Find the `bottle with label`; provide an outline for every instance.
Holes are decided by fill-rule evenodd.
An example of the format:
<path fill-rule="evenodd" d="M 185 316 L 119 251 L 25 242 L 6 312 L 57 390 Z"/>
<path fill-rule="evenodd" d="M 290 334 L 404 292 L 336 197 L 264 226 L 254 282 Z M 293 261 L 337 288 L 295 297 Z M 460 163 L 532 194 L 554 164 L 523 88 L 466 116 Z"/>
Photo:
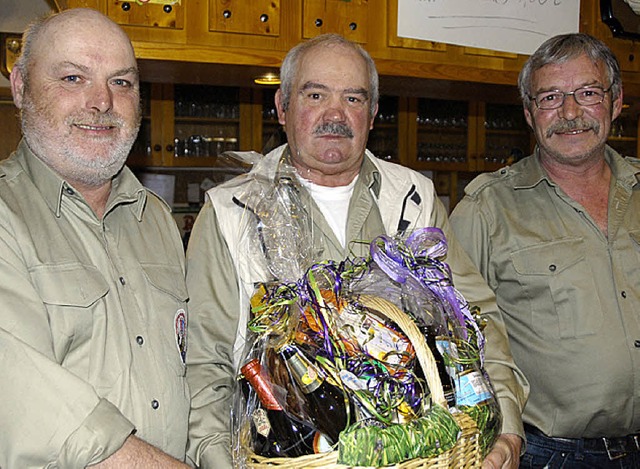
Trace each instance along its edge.
<path fill-rule="evenodd" d="M 254 453 L 266 457 L 296 457 L 317 452 L 314 448 L 320 436 L 314 428 L 296 419 L 285 412 L 275 397 L 269 383 L 262 374 L 262 368 L 258 359 L 253 359 L 245 364 L 241 369 L 243 376 L 256 393 L 261 405 L 262 406 L 255 409 L 251 416 L 254 431 Z"/>
<path fill-rule="evenodd" d="M 345 429 L 349 421 L 355 422 L 355 410 L 346 397 L 343 391 L 323 378 L 314 364 L 294 344 L 289 344 L 282 347 L 279 352 L 287 364 L 291 374 L 305 396 L 307 401 L 306 406 L 309 418 L 317 429 L 328 439 L 330 444 L 334 444 L 338 442 L 340 432 Z"/>
<path fill-rule="evenodd" d="M 434 326 L 419 326 L 420 331 L 423 333 L 426 342 L 433 356 L 441 382 L 443 391 L 449 407 L 454 407 L 456 404 L 456 396 L 452 378 L 445 365 L 443 356 L 437 346 L 436 341 L 436 332 Z M 423 371 L 420 365 L 416 364 L 419 376 L 424 377 Z"/>

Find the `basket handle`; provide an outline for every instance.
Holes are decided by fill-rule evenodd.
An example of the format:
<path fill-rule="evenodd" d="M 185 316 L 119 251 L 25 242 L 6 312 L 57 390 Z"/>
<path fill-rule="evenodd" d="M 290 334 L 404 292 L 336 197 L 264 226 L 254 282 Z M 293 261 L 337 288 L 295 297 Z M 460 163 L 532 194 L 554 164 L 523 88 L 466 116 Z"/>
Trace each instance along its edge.
<path fill-rule="evenodd" d="M 448 406 L 444 393 L 441 380 L 438 372 L 436 363 L 432 353 L 427 344 L 422 333 L 411 318 L 390 301 L 380 297 L 369 295 L 359 295 L 359 303 L 366 307 L 376 311 L 395 322 L 405 335 L 407 336 L 414 347 L 416 355 L 424 373 L 431 393 L 432 401 L 446 409 Z"/>

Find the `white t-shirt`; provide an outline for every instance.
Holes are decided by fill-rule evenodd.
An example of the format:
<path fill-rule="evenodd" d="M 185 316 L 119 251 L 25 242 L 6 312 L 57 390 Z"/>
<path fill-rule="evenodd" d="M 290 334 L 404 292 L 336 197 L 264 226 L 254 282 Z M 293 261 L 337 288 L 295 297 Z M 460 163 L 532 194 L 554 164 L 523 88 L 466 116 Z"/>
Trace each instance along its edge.
<path fill-rule="evenodd" d="M 348 211 L 350 199 L 355 185 L 358 178 L 357 175 L 349 185 L 334 187 L 330 187 L 318 185 L 298 176 L 299 181 L 308 191 L 320 209 L 342 246 L 344 247 L 346 243 L 346 228 Z"/>

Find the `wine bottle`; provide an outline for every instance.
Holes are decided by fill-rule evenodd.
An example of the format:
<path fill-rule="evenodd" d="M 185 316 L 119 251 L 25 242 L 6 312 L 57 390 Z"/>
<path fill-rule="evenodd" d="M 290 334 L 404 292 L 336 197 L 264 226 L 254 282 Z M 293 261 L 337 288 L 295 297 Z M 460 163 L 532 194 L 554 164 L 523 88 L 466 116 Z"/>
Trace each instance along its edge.
<path fill-rule="evenodd" d="M 255 409 L 251 416 L 255 431 L 253 432 L 255 453 L 265 457 L 296 457 L 316 452 L 313 442 L 317 443 L 319 436 L 314 428 L 302 422 L 287 414 L 276 399 L 268 382 L 262 374 L 262 366 L 256 358 L 246 363 L 241 369 L 242 374 L 256 393 L 262 407 Z"/>
<path fill-rule="evenodd" d="M 442 387 L 448 406 L 452 407 L 456 405 L 455 391 L 452 377 L 448 372 L 442 355 L 436 344 L 436 330 L 431 326 L 420 326 L 419 328 L 423 334 L 430 350 L 434 358 L 439 376 L 441 381 Z M 419 364 L 415 366 L 420 367 L 420 372 L 423 373 Z"/>
<path fill-rule="evenodd" d="M 309 418 L 319 432 L 325 436 L 332 445 L 338 442 L 339 434 L 348 425 L 350 415 L 354 422 L 355 411 L 353 405 L 349 401 L 345 402 L 345 396 L 342 390 L 323 379 L 315 365 L 293 344 L 289 344 L 280 348 L 279 352 L 286 362 L 291 374 L 305 396 L 307 401 L 306 407 Z M 346 407 L 349 403 L 349 413 Z"/>

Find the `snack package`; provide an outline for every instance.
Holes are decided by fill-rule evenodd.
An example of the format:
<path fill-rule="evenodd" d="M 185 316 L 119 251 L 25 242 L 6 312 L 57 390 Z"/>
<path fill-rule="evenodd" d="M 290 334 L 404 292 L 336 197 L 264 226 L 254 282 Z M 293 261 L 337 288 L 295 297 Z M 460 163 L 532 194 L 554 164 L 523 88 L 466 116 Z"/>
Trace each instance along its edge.
<path fill-rule="evenodd" d="M 311 224 L 302 205 L 295 179 L 280 178 L 277 183 L 258 185 L 262 202 L 256 212 L 256 241 L 268 265 L 272 278 L 258 285 L 252 298 L 247 348 L 239 370 L 233 410 L 233 456 L 238 466 L 248 465 L 256 458 L 291 458 L 328 452 L 337 452 L 337 462 L 351 466 L 384 466 L 419 458 L 431 458 L 451 449 L 459 438 L 460 428 L 453 415 L 464 412 L 474 420 L 481 433 L 481 448 L 484 455 L 490 450 L 500 430 L 501 418 L 490 382 L 483 369 L 483 337 L 479 311 L 472 309 L 452 284 L 449 266 L 443 262 L 448 247 L 441 229 L 423 228 L 403 237 L 382 235 L 369 242 L 369 256 L 348 258 L 340 262 L 316 260 L 310 250 Z"/>

